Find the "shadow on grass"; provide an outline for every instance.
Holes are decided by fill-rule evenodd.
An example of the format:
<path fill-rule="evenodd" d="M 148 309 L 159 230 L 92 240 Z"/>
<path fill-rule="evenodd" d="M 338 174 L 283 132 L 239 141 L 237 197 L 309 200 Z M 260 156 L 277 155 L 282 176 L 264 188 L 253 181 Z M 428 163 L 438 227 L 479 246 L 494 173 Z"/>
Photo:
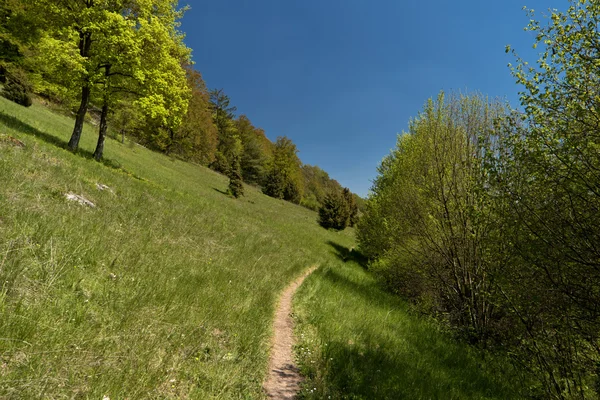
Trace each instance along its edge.
<path fill-rule="evenodd" d="M 44 132 L 26 123 L 11 115 L 6 114 L 0 111 L 0 123 L 6 126 L 25 134 L 33 136 L 49 144 L 68 151 L 67 142 L 46 132 Z M 108 159 L 103 158 L 100 161 L 104 166 L 126 172 L 118 162 Z M 92 152 L 79 148 L 76 153 L 82 157 L 90 160 L 94 159 Z M 134 178 L 141 179 L 135 175 Z"/>
<path fill-rule="evenodd" d="M 368 337 L 369 346 L 360 346 L 338 341 L 328 342 L 326 355 L 328 362 L 328 387 L 346 398 L 375 399 L 490 399 L 495 398 L 500 399 L 517 398 L 499 388 L 489 377 L 472 365 L 460 365 L 448 366 L 434 358 L 435 354 L 429 354 L 416 351 L 396 352 L 392 342 L 386 343 L 382 337 Z"/>
<path fill-rule="evenodd" d="M 228 197 L 230 197 L 230 195 L 227 191 L 223 191 L 217 188 L 213 188 L 214 191 L 215 189 L 215 191 L 227 196 Z"/>
<path fill-rule="evenodd" d="M 346 292 L 354 296 L 362 296 L 365 302 L 377 307 L 384 309 L 399 309 L 406 310 L 405 304 L 401 299 L 390 294 L 383 293 L 377 281 L 373 280 L 358 283 L 353 280 L 346 277 L 334 269 L 328 269 L 323 272 L 323 278 L 334 286 L 341 288 Z"/>
<path fill-rule="evenodd" d="M 348 398 L 390 399 L 443 398 L 453 399 L 516 398 L 509 385 L 494 378 L 495 373 L 482 369 L 483 361 L 476 356 L 477 352 L 469 352 L 465 345 L 454 343 L 450 337 L 445 338 L 428 324 L 411 323 L 409 319 L 386 319 L 383 325 L 365 321 L 360 331 L 360 342 L 332 340 L 328 342 L 323 358 L 327 364 L 327 386 L 337 394 L 342 394 Z M 397 312 L 406 313 L 406 309 L 400 300 L 381 292 L 374 282 L 357 282 L 330 268 L 322 273 L 322 277 L 338 288 L 347 296 L 359 296 L 364 298 L 356 304 L 369 303 L 373 309 L 386 313 Z M 403 340 L 396 340 L 397 335 Z"/>
<path fill-rule="evenodd" d="M 39 130 L 10 115 L 4 113 L 0 110 L 0 123 L 1 123 L 22 133 L 34 136 L 48 143 L 61 148 L 66 149 L 68 143 L 60 139 L 45 132 Z"/>
<path fill-rule="evenodd" d="M 368 260 L 362 253 L 357 250 L 353 248 L 348 249 L 348 248 L 330 240 L 326 243 L 333 248 L 333 252 L 338 258 L 344 262 L 352 261 L 356 263 L 364 268 L 367 266 Z"/>

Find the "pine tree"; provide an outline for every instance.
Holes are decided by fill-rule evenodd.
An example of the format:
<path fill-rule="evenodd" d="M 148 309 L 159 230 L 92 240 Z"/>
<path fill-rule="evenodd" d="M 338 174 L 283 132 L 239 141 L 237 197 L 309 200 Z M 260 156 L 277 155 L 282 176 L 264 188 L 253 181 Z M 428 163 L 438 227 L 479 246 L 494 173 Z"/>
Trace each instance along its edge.
<path fill-rule="evenodd" d="M 342 193 L 348 208 L 348 225 L 351 227 L 355 226 L 358 220 L 358 208 L 355 200 L 354 195 L 348 188 L 344 188 Z"/>
<path fill-rule="evenodd" d="M 343 193 L 336 190 L 337 191 L 332 191 L 327 194 L 319 211 L 319 217 L 318 221 L 321 226 L 327 229 L 343 230 L 348 226 L 350 215 L 350 208 Z"/>
<path fill-rule="evenodd" d="M 242 177 L 240 163 L 240 159 L 239 155 L 233 156 L 233 162 L 229 170 L 229 180 L 230 178 L 229 187 L 229 193 L 236 198 L 238 198 L 244 195 L 244 190 L 242 181 Z"/>

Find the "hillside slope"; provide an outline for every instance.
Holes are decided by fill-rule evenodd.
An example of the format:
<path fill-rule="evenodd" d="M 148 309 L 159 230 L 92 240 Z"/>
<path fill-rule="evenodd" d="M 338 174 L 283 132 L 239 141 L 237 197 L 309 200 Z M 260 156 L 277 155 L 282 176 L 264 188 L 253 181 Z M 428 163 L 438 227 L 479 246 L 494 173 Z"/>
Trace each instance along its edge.
<path fill-rule="evenodd" d="M 39 105 L 26 109 L 0 98 L 0 398 L 86 398 L 137 399 L 152 398 L 237 399 L 264 398 L 261 387 L 267 368 L 270 325 L 279 291 L 311 264 L 323 268 L 303 286 L 298 332 L 310 332 L 316 343 L 327 331 L 323 323 L 339 332 L 350 328 L 355 318 L 337 322 L 331 306 L 354 316 L 370 315 L 370 330 L 378 330 L 381 324 L 403 324 L 409 317 L 404 310 L 383 314 L 378 296 L 386 296 L 374 287 L 358 265 L 345 262 L 339 251 L 353 246 L 352 230 L 334 234 L 316 225 L 316 214 L 298 206 L 270 198 L 249 187 L 244 198 L 236 200 L 225 195 L 228 179 L 205 168 L 181 162 L 134 145 L 110 140 L 106 143 L 107 163 L 96 163 L 89 158 L 96 137 L 92 127 L 86 126 L 79 156 L 63 150 L 73 122 Z M 333 273 L 352 274 L 358 285 L 369 284 L 369 291 L 356 290 L 343 279 L 321 283 Z M 66 193 L 81 195 L 96 205 L 92 208 L 65 199 Z M 373 390 L 375 383 L 367 386 L 353 398 L 377 398 L 379 392 Z M 489 382 L 489 392 L 505 393 L 498 381 L 480 372 Z M 342 397 L 346 386 L 318 389 Z M 337 298 L 340 290 L 355 299 L 349 304 Z M 431 379 L 445 379 L 442 372 Z M 385 306 L 399 307 L 399 301 Z M 338 384 L 330 379 L 322 384 Z"/>

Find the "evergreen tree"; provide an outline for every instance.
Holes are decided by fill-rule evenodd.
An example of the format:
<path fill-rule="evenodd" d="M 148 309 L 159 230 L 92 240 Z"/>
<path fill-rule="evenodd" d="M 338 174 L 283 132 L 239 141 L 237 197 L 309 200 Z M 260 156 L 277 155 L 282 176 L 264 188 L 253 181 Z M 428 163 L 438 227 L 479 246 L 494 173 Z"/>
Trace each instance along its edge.
<path fill-rule="evenodd" d="M 227 159 L 224 154 L 220 152 L 222 151 L 217 150 L 215 154 L 215 157 L 213 161 L 210 165 L 211 168 L 217 172 L 228 175 L 229 173 L 230 165 Z"/>
<path fill-rule="evenodd" d="M 241 169 L 240 164 L 240 160 L 243 148 L 240 138 L 235 135 L 231 158 L 231 165 L 229 166 L 227 174 L 230 179 L 229 187 L 229 191 L 236 199 L 243 195 L 244 191 L 243 189 Z"/>
<path fill-rule="evenodd" d="M 358 219 L 358 208 L 355 200 L 354 195 L 348 188 L 343 188 L 342 194 L 347 205 L 348 211 L 348 226 L 354 227 Z"/>
<path fill-rule="evenodd" d="M 244 195 L 244 190 L 242 181 L 242 177 L 240 165 L 239 156 L 234 156 L 233 160 L 233 164 L 229 170 L 229 180 L 230 178 L 229 187 L 229 191 L 236 199 Z"/>
<path fill-rule="evenodd" d="M 231 106 L 229 97 L 224 93 L 223 89 L 214 89 L 209 92 L 210 96 L 210 103 L 212 112 L 213 120 L 218 132 L 218 139 L 217 150 L 220 155 L 218 158 L 223 158 L 227 161 L 222 165 L 221 160 L 215 160 L 211 167 L 219 172 L 227 173 L 222 169 L 229 169 L 233 161 L 233 154 L 236 143 L 235 138 L 238 134 L 234 119 L 237 108 L 235 106 Z M 223 165 L 228 165 L 224 168 Z"/>
<path fill-rule="evenodd" d="M 350 215 L 350 210 L 349 205 L 346 199 L 345 192 L 336 191 L 331 191 L 327 194 L 319 211 L 319 216 L 318 221 L 321 226 L 327 229 L 343 230 L 348 226 Z"/>

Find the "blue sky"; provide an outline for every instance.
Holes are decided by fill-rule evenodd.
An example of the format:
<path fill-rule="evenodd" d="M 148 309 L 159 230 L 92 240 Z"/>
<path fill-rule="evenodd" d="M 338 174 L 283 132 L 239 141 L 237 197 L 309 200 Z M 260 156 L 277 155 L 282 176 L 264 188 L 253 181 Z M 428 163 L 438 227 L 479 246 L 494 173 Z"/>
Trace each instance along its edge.
<path fill-rule="evenodd" d="M 193 60 L 210 88 L 223 88 L 240 114 L 246 114 L 256 127 L 263 128 L 270 139 L 286 135 L 298 146 L 300 159 L 305 163 L 320 166 L 343 185 L 362 196 L 366 196 L 381 160 L 395 145 L 397 134 L 407 129 L 409 119 L 417 114 L 428 98 L 436 96 L 440 90 L 476 90 L 493 97 L 507 98 L 514 106 L 518 101 L 518 89 L 506 65 L 513 59 L 503 51 L 508 43 L 530 62 L 536 61 L 536 53 L 532 50 L 533 36 L 523 30 L 529 19 L 521 9 L 525 5 L 536 10 L 538 15 L 552 7 L 563 10 L 568 7 L 568 0 L 429 0 L 218 0 L 211 2 L 188 0 L 191 8 L 184 18 L 181 29 L 187 34 L 186 44 L 193 49 Z"/>

